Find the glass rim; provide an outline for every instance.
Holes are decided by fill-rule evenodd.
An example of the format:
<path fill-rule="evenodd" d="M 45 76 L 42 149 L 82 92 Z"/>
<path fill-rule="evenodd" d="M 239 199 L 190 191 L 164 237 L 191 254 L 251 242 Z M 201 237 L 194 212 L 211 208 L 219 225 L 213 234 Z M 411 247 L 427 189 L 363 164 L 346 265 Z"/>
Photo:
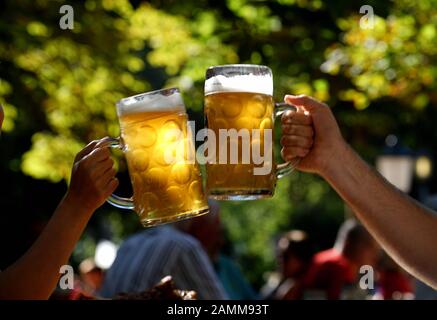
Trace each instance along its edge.
<path fill-rule="evenodd" d="M 127 97 L 125 97 L 117 101 L 116 104 L 117 108 L 131 104 L 131 103 L 128 102 L 134 102 L 133 99 L 136 102 L 140 102 L 145 97 L 156 95 L 161 94 L 159 95 L 166 96 L 170 96 L 174 94 L 180 94 L 180 90 L 176 87 L 172 87 L 170 88 L 165 88 L 151 91 L 142 93 Z"/>
<path fill-rule="evenodd" d="M 264 65 L 248 64 L 227 64 L 223 65 L 210 66 L 206 70 L 205 75 L 205 79 L 208 80 L 208 79 L 218 75 L 222 75 L 226 77 L 231 77 L 235 75 L 256 75 L 254 76 L 265 75 L 263 76 L 269 75 L 273 78 L 273 73 L 270 67 Z"/>
<path fill-rule="evenodd" d="M 222 69 L 242 68 L 253 69 L 264 69 L 268 71 L 272 72 L 271 68 L 265 65 L 249 64 L 223 64 L 225 65 L 220 65 L 212 66 L 208 67 L 207 70 Z"/>

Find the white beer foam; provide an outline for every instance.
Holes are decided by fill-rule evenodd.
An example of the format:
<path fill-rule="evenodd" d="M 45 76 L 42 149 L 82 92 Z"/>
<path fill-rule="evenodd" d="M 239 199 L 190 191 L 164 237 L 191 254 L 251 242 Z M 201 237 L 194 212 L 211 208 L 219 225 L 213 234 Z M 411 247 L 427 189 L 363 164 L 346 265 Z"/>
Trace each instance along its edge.
<path fill-rule="evenodd" d="M 205 80 L 205 95 L 221 92 L 247 92 L 264 94 L 269 95 L 273 95 L 273 84 L 272 77 L 267 75 L 239 75 L 228 77 L 222 75 L 218 75 Z"/>
<path fill-rule="evenodd" d="M 185 111 L 183 100 L 181 94 L 178 92 L 174 92 L 170 95 L 152 94 L 154 93 L 146 94 L 141 94 L 122 99 L 117 103 L 117 110 L 118 116 L 121 116 L 134 113 L 149 112 L 156 112 L 179 111 Z"/>

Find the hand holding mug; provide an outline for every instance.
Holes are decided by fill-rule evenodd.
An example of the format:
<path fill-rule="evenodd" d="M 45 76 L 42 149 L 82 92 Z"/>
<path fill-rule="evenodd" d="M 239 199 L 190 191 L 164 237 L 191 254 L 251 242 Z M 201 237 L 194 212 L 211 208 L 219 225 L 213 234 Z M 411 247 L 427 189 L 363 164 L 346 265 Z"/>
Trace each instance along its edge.
<path fill-rule="evenodd" d="M 74 162 L 69 189 L 66 197 L 77 203 L 82 207 L 86 207 L 91 212 L 100 207 L 116 188 L 118 185 L 118 181 L 115 177 L 115 171 L 113 168 L 113 161 L 110 156 L 108 148 L 108 137 L 103 139 L 92 141 L 82 150 L 76 156 Z"/>
<path fill-rule="evenodd" d="M 302 158 L 297 167 L 300 171 L 317 173 L 324 176 L 331 166 L 333 162 L 338 161 L 338 155 L 341 154 L 341 149 L 345 144 L 341 134 L 340 130 L 332 112 L 327 105 L 311 97 L 303 95 L 296 96 L 290 95 L 286 95 L 284 101 L 297 107 L 298 111 L 288 111 L 283 114 L 282 119 L 282 128 L 283 134 L 281 140 L 282 149 L 281 154 L 286 161 L 291 161 L 297 157 Z"/>

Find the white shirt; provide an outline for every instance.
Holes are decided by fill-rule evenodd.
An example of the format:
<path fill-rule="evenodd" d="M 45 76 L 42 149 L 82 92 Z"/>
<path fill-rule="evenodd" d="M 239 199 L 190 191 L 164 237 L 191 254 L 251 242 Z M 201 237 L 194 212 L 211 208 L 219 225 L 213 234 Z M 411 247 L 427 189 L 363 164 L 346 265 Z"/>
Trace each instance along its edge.
<path fill-rule="evenodd" d="M 113 264 L 106 274 L 102 288 L 100 292 L 103 297 L 112 297 L 121 292 L 140 292 L 151 288 L 167 275 L 171 275 L 178 289 L 197 291 L 197 299 L 226 299 L 226 294 L 219 280 L 207 255 L 200 243 L 193 237 L 167 225 L 150 229 L 148 229 L 127 239 L 120 248 Z"/>

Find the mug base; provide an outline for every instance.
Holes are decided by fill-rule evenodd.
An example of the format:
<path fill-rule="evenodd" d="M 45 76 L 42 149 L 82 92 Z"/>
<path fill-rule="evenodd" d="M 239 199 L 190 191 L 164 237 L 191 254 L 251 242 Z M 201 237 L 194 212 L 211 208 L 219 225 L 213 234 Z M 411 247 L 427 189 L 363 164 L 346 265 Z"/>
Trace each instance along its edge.
<path fill-rule="evenodd" d="M 149 219 L 145 219 L 141 220 L 141 223 L 143 227 L 147 228 L 165 224 L 176 222 L 204 215 L 205 214 L 209 213 L 209 207 L 207 207 L 202 209 L 185 213 L 180 214 L 176 216 L 165 217 L 159 218 Z"/>
<path fill-rule="evenodd" d="M 208 198 L 218 200 L 231 200 L 238 201 L 264 199 L 273 197 L 273 191 L 266 189 L 264 190 L 211 190 L 208 195 Z"/>

